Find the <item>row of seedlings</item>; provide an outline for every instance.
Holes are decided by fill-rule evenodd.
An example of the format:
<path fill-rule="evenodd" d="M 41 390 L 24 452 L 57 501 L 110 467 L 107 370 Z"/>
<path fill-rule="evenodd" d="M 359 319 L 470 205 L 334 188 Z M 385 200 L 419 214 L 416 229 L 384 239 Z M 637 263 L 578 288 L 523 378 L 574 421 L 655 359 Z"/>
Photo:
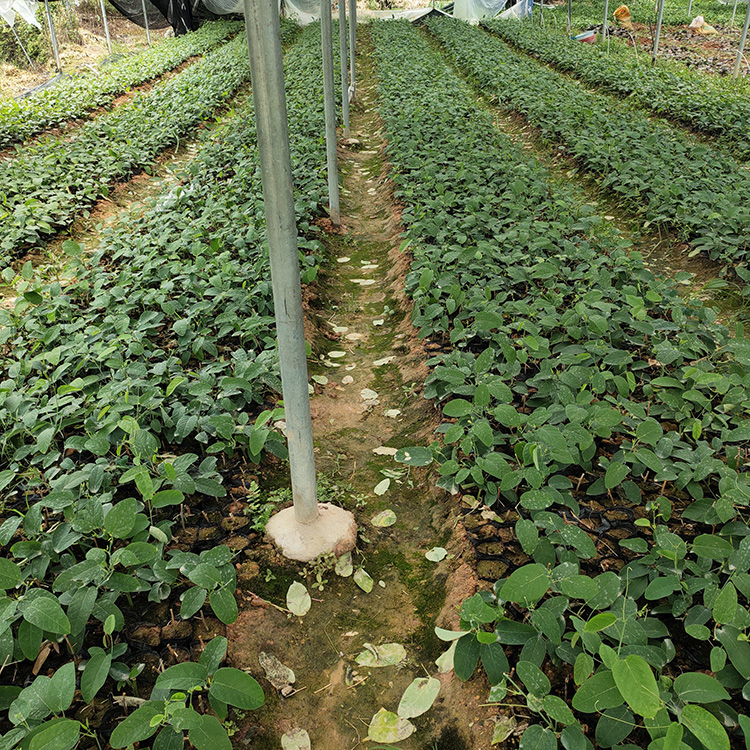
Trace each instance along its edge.
<path fill-rule="evenodd" d="M 19 295 L 13 310 L 3 310 L 0 325 L 3 379 L 0 385 L 1 512 L 0 533 L 0 664 L 14 665 L 1 673 L 2 747 L 28 746 L 69 750 L 89 734 L 117 749 L 154 738 L 154 748 L 182 748 L 184 732 L 198 750 L 232 747 L 221 723 L 231 705 L 247 711 L 263 702 L 263 692 L 247 673 L 220 667 L 227 645 L 220 626 L 237 618 L 235 549 L 212 538 L 195 538 L 190 528 L 214 502 L 228 503 L 225 478 L 244 460 L 259 462 L 266 451 L 284 458 L 285 440 L 271 425 L 280 417 L 274 393 L 280 390 L 253 107 L 249 101 L 202 145 L 182 185 L 106 233 L 92 256 L 70 242 L 71 265 L 59 282 L 43 283 L 28 270 L 12 281 Z M 298 219 L 304 282 L 314 280 L 321 254 L 310 225 L 324 198 L 325 185 L 319 27 L 309 27 L 286 55 L 287 94 Z M 122 721 L 122 703 L 107 702 L 112 691 L 149 698 Z M 150 628 L 159 652 L 145 650 L 133 635 L 148 622 L 165 625 Z M 106 708 L 90 718 L 86 704 Z"/>
<path fill-rule="evenodd" d="M 513 51 L 507 44 L 480 29 L 449 19 L 430 19 L 426 24 L 464 73 L 474 81 L 481 90 L 504 107 L 520 112 L 550 142 L 564 144 L 568 154 L 597 178 L 602 187 L 613 193 L 621 205 L 651 223 L 668 228 L 680 239 L 691 243 L 693 254 L 701 252 L 750 278 L 745 268 L 750 247 L 750 207 L 746 201 L 750 191 L 750 174 L 731 157 L 717 149 L 699 142 L 665 123 L 651 120 L 646 115 L 606 94 L 588 91 L 577 82 Z"/>
<path fill-rule="evenodd" d="M 207 23 L 194 33 L 168 39 L 144 51 L 111 64 L 96 74 L 63 79 L 55 87 L 42 90 L 22 99 L 0 101 L 0 147 L 24 140 L 45 130 L 84 116 L 93 109 L 107 105 L 117 96 L 176 67 L 193 56 L 202 55 L 239 30 L 239 23 L 223 21 Z"/>
<path fill-rule="evenodd" d="M 0 265 L 7 265 L 27 248 L 41 242 L 73 222 L 76 216 L 107 194 L 114 183 L 154 164 L 156 158 L 164 149 L 177 144 L 220 107 L 227 104 L 241 85 L 249 79 L 246 39 L 240 35 L 169 80 L 137 95 L 117 109 L 83 126 L 72 138 L 46 137 L 19 150 L 14 158 L 0 164 Z"/>
<path fill-rule="evenodd" d="M 414 302 L 413 321 L 421 337 L 439 343 L 447 352 L 432 358 L 424 394 L 442 408 L 441 442 L 431 447 L 439 463 L 440 487 L 469 494 L 497 514 L 491 524 L 510 525 L 510 533 L 490 540 L 505 548 L 509 574 L 462 604 L 460 631 L 436 630 L 439 637 L 452 643 L 449 651 L 457 677 L 468 680 L 480 663 L 491 685 L 489 700 L 530 721 L 520 745 L 548 750 L 611 747 L 628 740 L 634 747 L 730 750 L 729 734 L 750 736 L 750 723 L 740 698 L 750 679 L 750 611 L 750 529 L 744 517 L 750 494 L 746 473 L 750 376 L 750 342 L 718 325 L 713 310 L 679 298 L 673 282 L 657 279 L 570 186 L 553 184 L 546 169 L 494 129 L 491 116 L 476 106 L 472 92 L 412 26 L 393 21 L 373 27 L 380 98 L 390 160 L 412 260 L 406 288 Z M 625 517 L 619 539 L 606 537 L 609 510 Z M 506 710 L 495 740 L 514 731 Z"/>
<path fill-rule="evenodd" d="M 586 84 L 603 88 L 659 115 L 663 115 L 718 139 L 718 144 L 740 159 L 750 159 L 750 100 L 744 83 L 730 78 L 713 77 L 672 66 L 651 66 L 634 58 L 632 50 L 615 42 L 610 48 L 567 42 L 560 33 L 537 25 L 516 21 L 490 21 L 485 24 L 488 29 L 513 45 L 564 72 L 571 73 Z"/>

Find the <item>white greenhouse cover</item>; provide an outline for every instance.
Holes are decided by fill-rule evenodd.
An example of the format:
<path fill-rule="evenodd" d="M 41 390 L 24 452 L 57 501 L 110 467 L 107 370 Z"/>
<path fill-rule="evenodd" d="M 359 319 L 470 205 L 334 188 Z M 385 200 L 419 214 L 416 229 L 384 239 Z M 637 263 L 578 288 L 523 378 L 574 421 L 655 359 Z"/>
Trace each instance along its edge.
<path fill-rule="evenodd" d="M 14 26 L 17 14 L 28 23 L 40 28 L 41 27 L 35 16 L 37 4 L 36 0 L 0 0 L 0 15 L 10 27 Z"/>
<path fill-rule="evenodd" d="M 455 0 L 453 13 L 454 17 L 471 22 L 477 22 L 486 18 L 492 18 L 502 11 L 509 0 Z"/>
<path fill-rule="evenodd" d="M 286 15 L 295 20 L 302 25 L 307 25 L 320 17 L 320 2 L 316 0 L 284 0 Z M 237 14 L 242 15 L 244 11 L 244 0 L 201 0 L 206 9 L 217 15 Z M 0 0 L 1 4 L 6 0 Z"/>

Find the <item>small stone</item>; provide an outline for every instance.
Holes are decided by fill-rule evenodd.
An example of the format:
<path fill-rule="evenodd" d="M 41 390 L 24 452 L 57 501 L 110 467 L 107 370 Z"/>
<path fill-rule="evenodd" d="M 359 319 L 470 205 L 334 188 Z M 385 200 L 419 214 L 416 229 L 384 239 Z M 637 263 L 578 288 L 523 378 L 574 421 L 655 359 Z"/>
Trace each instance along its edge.
<path fill-rule="evenodd" d="M 348 375 L 343 377 L 341 381 L 343 385 L 347 385 L 353 383 L 355 379 L 351 376 Z"/>

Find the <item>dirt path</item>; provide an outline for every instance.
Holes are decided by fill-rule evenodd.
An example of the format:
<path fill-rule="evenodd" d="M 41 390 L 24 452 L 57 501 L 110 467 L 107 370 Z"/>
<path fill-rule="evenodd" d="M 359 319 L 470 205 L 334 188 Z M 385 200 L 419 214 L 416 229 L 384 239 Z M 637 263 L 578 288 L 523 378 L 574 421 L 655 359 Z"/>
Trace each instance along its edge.
<path fill-rule="evenodd" d="M 434 413 L 420 393 L 426 373 L 424 344 L 416 339 L 402 291 L 408 259 L 398 252 L 399 216 L 381 157 L 383 142 L 375 106 L 374 82 L 364 33 L 359 100 L 351 122 L 356 141 L 339 154 L 343 179 L 341 232 L 327 234 L 331 271 L 318 282 L 319 306 L 308 317 L 319 332 L 315 346 L 322 366 L 311 373 L 317 381 L 311 402 L 318 468 L 328 495 L 353 510 L 360 526 L 360 541 L 353 560 L 375 580 L 371 593 L 364 593 L 352 579 L 335 575 L 328 560 L 303 568 L 279 558 L 268 546 L 254 551 L 244 570 L 246 603 L 236 624 L 229 628 L 231 663 L 258 676 L 268 696 L 265 708 L 237 720 L 239 746 L 252 738 L 253 748 L 280 748 L 280 735 L 298 726 L 308 731 L 315 750 L 338 750 L 379 745 L 366 740 L 370 719 L 381 707 L 395 712 L 403 691 L 415 677 L 435 676 L 441 680 L 441 691 L 431 711 L 412 720 L 417 731 L 398 746 L 407 750 L 452 750 L 490 746 L 494 710 L 481 706 L 489 691 L 483 677 L 463 686 L 451 672 L 440 675 L 434 661 L 446 648 L 433 634 L 434 624 L 457 627 L 456 609 L 476 588 L 472 557 L 463 540 L 453 505 L 434 485 L 425 468 L 408 470 L 378 449 L 430 444 L 435 423 Z M 296 672 L 295 693 L 286 699 L 268 685 L 258 664 L 259 652 L 270 653 Z M 314 599 L 310 612 L 301 620 L 266 605 L 249 592 L 282 606 L 291 580 L 305 582 Z M 354 660 L 370 644 L 376 647 L 393 641 L 406 647 L 406 659 L 397 666 L 365 668 Z M 373 526 L 370 519 L 382 509 L 394 510 L 397 521 L 387 529 Z M 450 555 L 440 563 L 426 561 L 425 552 L 440 544 Z M 385 478 L 391 485 L 381 497 L 372 490 Z M 318 573 L 325 582 L 321 592 L 312 589 Z"/>

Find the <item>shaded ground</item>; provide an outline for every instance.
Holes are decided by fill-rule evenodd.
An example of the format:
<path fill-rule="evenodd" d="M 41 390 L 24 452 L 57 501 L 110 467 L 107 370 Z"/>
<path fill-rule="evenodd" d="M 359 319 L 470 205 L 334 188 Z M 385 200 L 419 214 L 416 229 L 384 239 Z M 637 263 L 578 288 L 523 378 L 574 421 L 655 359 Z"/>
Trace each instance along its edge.
<path fill-rule="evenodd" d="M 428 355 L 409 323 L 401 284 L 408 260 L 398 252 L 399 217 L 380 155 L 383 143 L 374 107 L 374 87 L 366 53 L 358 71 L 360 103 L 353 114 L 352 130 L 357 139 L 341 151 L 343 225 L 340 232 L 328 234 L 326 243 L 333 256 L 329 265 L 336 269 L 317 283 L 322 306 L 309 312 L 310 321 L 334 335 L 319 337 L 321 368 L 312 373 L 318 380 L 311 403 L 318 470 L 333 478 L 325 483 L 335 500 L 353 510 L 360 526 L 360 542 L 353 561 L 375 579 L 372 591 L 366 594 L 349 578 L 336 577 L 328 560 L 304 569 L 280 559 L 268 545 L 250 551 L 249 576 L 244 579 L 245 602 L 238 621 L 229 628 L 230 661 L 258 677 L 266 690 L 267 706 L 251 716 L 236 717 L 238 746 L 251 739 L 253 748 L 279 748 L 279 735 L 298 726 L 309 731 L 313 748 L 354 748 L 366 742 L 369 720 L 382 707 L 395 712 L 404 689 L 416 677 L 439 676 L 443 687 L 433 708 L 413 721 L 418 731 L 398 745 L 406 750 L 434 748 L 449 750 L 489 746 L 496 711 L 483 705 L 489 687 L 481 677 L 464 686 L 451 673 L 439 675 L 434 660 L 445 648 L 432 632 L 433 625 L 457 626 L 457 608 L 476 588 L 472 553 L 450 502 L 434 488 L 425 469 L 409 471 L 375 449 L 430 443 L 435 416 L 418 389 L 426 374 L 424 362 Z M 272 654 L 296 672 L 295 693 L 286 698 L 269 686 L 257 661 L 260 651 Z M 404 644 L 408 657 L 399 666 L 364 668 L 354 660 L 368 643 L 378 646 L 389 641 Z M 290 617 L 257 597 L 283 606 L 290 581 L 301 580 L 310 588 L 314 604 L 304 619 Z M 389 528 L 376 528 L 369 522 L 377 512 L 386 508 L 394 511 L 398 520 Z M 450 555 L 440 563 L 428 562 L 423 554 L 436 544 L 446 547 Z M 390 488 L 379 498 L 372 490 L 383 478 L 390 478 Z M 318 575 L 324 581 L 322 591 L 312 589 Z"/>

